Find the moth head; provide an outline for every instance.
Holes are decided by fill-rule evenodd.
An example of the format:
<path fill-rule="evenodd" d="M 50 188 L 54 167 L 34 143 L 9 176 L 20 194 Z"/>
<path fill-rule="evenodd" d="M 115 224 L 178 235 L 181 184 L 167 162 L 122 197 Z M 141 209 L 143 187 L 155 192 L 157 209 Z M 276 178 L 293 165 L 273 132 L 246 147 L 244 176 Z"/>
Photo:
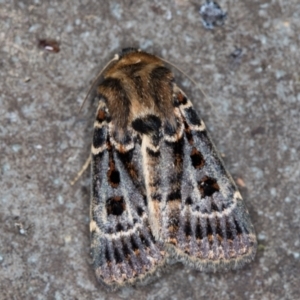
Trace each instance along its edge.
<path fill-rule="evenodd" d="M 123 48 L 119 54 L 120 59 L 121 58 L 125 56 L 130 53 L 142 52 L 141 51 L 141 49 L 139 49 L 132 47 L 126 47 L 128 48 Z"/>
<path fill-rule="evenodd" d="M 142 51 L 142 50 L 134 48 L 126 48 L 121 51 L 121 53 L 115 56 L 116 58 L 104 71 L 104 78 L 111 77 L 118 77 L 122 73 L 128 76 L 133 75 L 128 73 L 129 70 L 137 69 L 143 73 L 148 69 L 144 67 L 149 65 L 151 70 L 157 66 L 163 66 L 164 64 L 162 60 L 158 57 Z"/>

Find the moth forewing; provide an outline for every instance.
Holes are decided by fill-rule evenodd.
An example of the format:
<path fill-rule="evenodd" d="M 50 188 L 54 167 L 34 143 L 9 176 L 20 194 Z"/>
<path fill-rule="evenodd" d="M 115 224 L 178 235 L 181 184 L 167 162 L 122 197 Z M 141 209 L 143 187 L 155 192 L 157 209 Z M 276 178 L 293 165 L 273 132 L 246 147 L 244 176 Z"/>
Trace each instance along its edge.
<path fill-rule="evenodd" d="M 251 222 L 243 201 L 231 177 L 225 169 L 206 131 L 205 125 L 198 117 L 190 101 L 183 92 L 174 82 L 173 74 L 158 57 L 135 49 L 131 49 L 122 53 L 116 61 L 105 70 L 103 82 L 98 87 L 99 104 L 97 109 L 92 149 L 91 243 L 94 266 L 98 280 L 112 289 L 154 278 L 167 262 L 180 261 L 199 270 L 217 270 L 221 268 L 236 268 L 253 259 L 256 247 L 256 239 Z"/>

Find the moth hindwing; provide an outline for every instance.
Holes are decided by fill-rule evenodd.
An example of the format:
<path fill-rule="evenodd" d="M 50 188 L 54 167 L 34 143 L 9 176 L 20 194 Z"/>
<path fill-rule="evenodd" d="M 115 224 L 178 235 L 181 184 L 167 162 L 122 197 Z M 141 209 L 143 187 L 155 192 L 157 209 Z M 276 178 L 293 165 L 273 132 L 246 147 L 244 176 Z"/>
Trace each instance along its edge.
<path fill-rule="evenodd" d="M 209 271 L 238 268 L 253 259 L 256 251 L 256 236 L 246 208 L 234 182 L 225 169 L 206 131 L 204 123 L 200 120 L 191 103 L 184 93 L 174 82 L 173 74 L 158 57 L 138 50 L 128 49 L 104 71 L 104 80 L 97 88 L 99 101 L 96 116 L 92 146 L 92 191 L 90 215 L 91 247 L 95 271 L 98 280 L 111 290 L 130 284 L 134 284 L 152 278 L 168 262 L 179 261 L 198 270 Z"/>

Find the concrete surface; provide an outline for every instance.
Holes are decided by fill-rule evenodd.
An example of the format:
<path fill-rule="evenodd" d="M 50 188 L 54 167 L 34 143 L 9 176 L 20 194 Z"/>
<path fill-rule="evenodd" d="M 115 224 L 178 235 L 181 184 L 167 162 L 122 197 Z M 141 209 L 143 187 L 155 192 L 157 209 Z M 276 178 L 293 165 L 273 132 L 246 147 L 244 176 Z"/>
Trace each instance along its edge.
<path fill-rule="evenodd" d="M 298 0 L 284 1 L 218 1 L 228 15 L 225 25 L 210 31 L 203 28 L 199 13 L 200 1 L 190 0 L 155 1 L 37 0 L 0 0 L 0 77 L 1 96 L 0 101 L 0 159 L 1 163 L 0 204 L 0 299 L 300 299 L 300 177 L 299 173 L 300 129 L 300 93 L 299 56 L 300 4 Z M 88 102 L 81 113 L 77 112 L 95 75 L 116 52 L 127 46 L 135 46 L 159 55 L 175 64 L 201 85 L 208 98 L 203 98 L 200 91 L 186 78 L 175 71 L 179 83 L 186 91 L 203 117 L 220 152 L 224 154 L 226 166 L 240 185 L 258 235 L 259 247 L 255 261 L 241 270 L 227 273 L 207 274 L 185 269 L 179 264 L 159 280 L 143 288 L 130 288 L 114 293 L 106 293 L 97 283 L 90 265 L 88 220 L 90 172 L 85 173 L 73 187 L 69 182 L 79 171 L 89 154 L 95 103 Z M 57 40 L 60 44 L 60 53 L 49 53 L 37 48 L 37 40 L 46 38 Z"/>

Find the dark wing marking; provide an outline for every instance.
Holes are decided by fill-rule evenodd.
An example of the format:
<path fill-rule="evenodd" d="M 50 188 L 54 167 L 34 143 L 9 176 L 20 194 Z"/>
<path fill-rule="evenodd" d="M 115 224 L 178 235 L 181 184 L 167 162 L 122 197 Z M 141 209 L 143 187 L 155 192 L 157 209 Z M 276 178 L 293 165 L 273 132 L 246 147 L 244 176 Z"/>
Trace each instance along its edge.
<path fill-rule="evenodd" d="M 206 131 L 204 123 L 198 117 L 191 103 L 180 89 L 174 86 L 174 113 L 177 117 L 177 129 L 165 127 L 164 136 L 165 143 L 161 143 L 161 151 L 167 161 L 165 165 L 169 166 L 167 172 L 164 172 L 166 186 L 170 189 L 165 192 L 161 202 L 161 239 L 169 244 L 169 250 L 174 259 L 200 270 L 215 270 L 221 267 L 230 268 L 236 268 L 253 259 L 256 251 L 256 237 L 248 213 L 241 196 L 233 180 L 224 167 Z"/>
<path fill-rule="evenodd" d="M 100 100 L 94 127 L 94 137 L 92 147 L 92 192 L 90 217 L 91 245 L 94 266 L 98 280 L 109 288 L 114 289 L 126 284 L 131 284 L 141 280 L 156 271 L 165 262 L 165 255 L 161 243 L 157 243 L 153 236 L 149 225 L 146 193 L 143 178 L 143 173 L 140 138 L 132 132 L 116 130 L 111 120 L 104 100 Z"/>

